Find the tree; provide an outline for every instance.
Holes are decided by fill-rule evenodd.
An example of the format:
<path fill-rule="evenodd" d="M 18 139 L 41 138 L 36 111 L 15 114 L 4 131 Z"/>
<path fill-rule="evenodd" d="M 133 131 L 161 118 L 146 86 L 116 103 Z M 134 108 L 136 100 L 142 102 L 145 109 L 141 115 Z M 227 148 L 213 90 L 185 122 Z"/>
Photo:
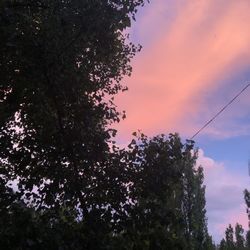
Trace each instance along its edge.
<path fill-rule="evenodd" d="M 25 200 L 32 200 L 33 205 L 40 208 L 53 207 L 58 207 L 63 204 L 67 204 L 73 207 L 79 206 L 86 215 L 90 207 L 102 207 L 106 205 L 92 192 L 99 192 L 98 197 L 105 195 L 105 187 L 99 188 L 106 171 L 110 144 L 115 131 L 108 128 L 110 124 L 119 120 L 120 113 L 116 109 L 111 96 L 125 89 L 120 83 L 123 76 L 131 74 L 130 60 L 139 49 L 132 44 L 127 42 L 124 30 L 130 26 L 130 21 L 134 16 L 138 6 L 142 4 L 143 0 L 131 1 L 84 1 L 80 0 L 64 1 L 60 0 L 44 1 L 4 1 L 0 3 L 0 30 L 1 36 L 0 47 L 0 73 L 1 77 L 0 86 L 0 151 L 1 164 L 0 175 L 4 183 L 10 180 L 18 180 L 18 186 L 20 193 Z"/>
<path fill-rule="evenodd" d="M 208 233 L 207 224 L 206 212 L 205 187 L 203 184 L 204 178 L 202 166 L 196 167 L 197 151 L 194 151 L 193 156 L 189 158 L 189 160 L 185 162 L 183 169 L 182 197 L 182 203 L 183 219 L 185 224 L 184 228 L 188 246 L 188 249 L 195 249 L 200 250 L 209 248 L 213 247 L 212 244 L 211 238 Z"/>
<path fill-rule="evenodd" d="M 176 134 L 156 136 L 150 139 L 142 134 L 129 145 L 129 150 L 119 150 L 114 141 L 116 131 L 110 127 L 115 122 L 119 122 L 124 113 L 117 111 L 113 98 L 117 93 L 127 89 L 120 83 L 123 77 L 131 74 L 130 60 L 140 48 L 128 42 L 128 37 L 125 33 L 143 0 L 112 0 L 108 1 L 92 0 L 27 0 L 13 1 L 3 0 L 0 4 L 0 118 L 0 201 L 7 209 L 1 209 L 0 220 L 4 226 L 0 227 L 0 237 L 5 248 L 34 249 L 156 249 L 187 250 L 206 249 L 212 241 L 207 232 L 203 177 L 202 168 L 195 168 L 196 154 L 193 141 L 182 143 L 180 137 Z M 15 193 L 8 186 L 13 180 L 19 184 Z M 20 228 L 25 223 L 25 229 Z"/>
<path fill-rule="evenodd" d="M 244 235 L 244 230 L 240 224 L 238 222 L 235 226 L 235 239 L 236 241 L 234 243 L 234 231 L 230 223 L 229 226 L 226 230 L 225 233 L 225 238 L 226 240 L 223 239 L 220 244 L 219 247 L 220 250 L 226 249 L 224 250 L 230 250 L 234 249 L 237 250 L 246 249 L 250 249 L 250 234 L 248 230 L 245 236 Z M 247 207 L 247 212 L 249 217 L 250 198 L 249 191 L 247 190 L 244 191 L 244 196 Z"/>
<path fill-rule="evenodd" d="M 176 135 L 170 135 L 169 138 L 163 134 L 150 139 L 143 134 L 140 136 L 129 145 L 130 149 L 128 153 L 128 158 L 130 163 L 131 179 L 131 187 L 130 198 L 134 204 L 131 208 L 127 223 L 127 230 L 123 233 L 123 237 L 127 238 L 128 242 L 132 242 L 131 249 L 183 249 L 185 241 L 184 236 L 182 219 L 180 194 L 182 185 L 182 164 L 189 156 L 191 145 L 185 145 L 180 142 L 180 138 Z"/>
<path fill-rule="evenodd" d="M 206 248 L 205 244 L 209 244 L 209 236 L 207 230 L 207 226 L 206 211 L 205 207 L 206 203 L 205 198 L 205 186 L 203 186 L 203 181 L 204 177 L 203 174 L 203 170 L 200 166 L 196 171 L 195 166 L 194 158 L 192 163 L 184 169 L 184 176 L 183 189 L 184 193 L 183 202 L 183 208 L 185 224 L 186 237 L 188 240 L 189 249 L 195 249 L 200 250 Z"/>
<path fill-rule="evenodd" d="M 244 191 L 244 196 L 247 208 L 247 212 L 249 221 L 249 228 L 250 226 L 250 192 L 247 190 Z M 250 231 L 248 230 L 246 234 L 246 248 L 249 249 L 250 249 Z"/>
<path fill-rule="evenodd" d="M 247 207 L 247 212 L 249 220 L 249 228 L 250 226 L 250 192 L 247 190 L 244 191 L 244 196 Z"/>
<path fill-rule="evenodd" d="M 246 249 L 250 249 L 250 230 L 248 230 L 246 234 L 246 243 L 245 246 L 246 244 Z"/>
<path fill-rule="evenodd" d="M 234 238 L 234 231 L 230 223 L 227 229 L 226 227 L 225 235 L 226 243 L 227 250 L 231 250 L 235 249 Z"/>
<path fill-rule="evenodd" d="M 209 249 L 208 247 L 210 238 L 207 233 L 207 228 L 205 210 L 205 203 L 202 168 L 195 170 L 195 160 L 197 156 L 193 151 L 193 142 L 189 141 L 183 144 L 177 134 L 170 134 L 169 137 L 162 135 L 150 138 L 142 134 L 128 146 L 130 149 L 127 156 L 128 167 L 131 175 L 129 198 L 132 204 L 133 204 L 128 211 L 129 215 L 124 222 L 126 230 L 122 232 L 122 236 L 129 245 L 126 249 L 199 249 Z M 184 207 L 188 205 L 191 207 L 190 214 L 190 218 Z M 187 223 L 193 229 L 187 232 Z"/>
<path fill-rule="evenodd" d="M 217 249 L 216 246 L 213 241 L 212 236 L 208 235 L 207 234 L 206 239 L 204 243 L 203 248 L 205 250 L 215 250 Z"/>
<path fill-rule="evenodd" d="M 15 180 L 18 184 L 18 189 L 11 203 L 22 204 L 22 200 L 39 214 L 49 212 L 48 222 L 56 226 L 61 208 L 66 206 L 67 210 L 79 213 L 74 217 L 83 219 L 82 228 L 90 245 L 96 243 L 95 235 L 99 237 L 101 244 L 112 230 L 118 218 L 113 216 L 113 211 L 118 211 L 127 198 L 125 182 L 119 153 L 111 150 L 115 132 L 110 126 L 113 122 L 118 122 L 124 114 L 117 111 L 113 99 L 117 93 L 127 89 L 120 83 L 123 77 L 131 74 L 130 60 L 141 47 L 130 44 L 125 30 L 129 27 L 139 6 L 143 4 L 143 0 L 128 1 L 118 0 L 105 1 L 69 0 L 42 0 L 15 1 L 3 0 L 0 4 L 0 118 L 0 178 L 1 204 L 9 204 L 10 196 L 6 185 Z M 27 210 L 18 209 L 25 214 Z M 7 215 L 12 211 L 7 209 Z"/>
<path fill-rule="evenodd" d="M 225 239 L 223 238 L 220 243 L 219 248 L 219 250 L 227 250 L 226 243 Z"/>
<path fill-rule="evenodd" d="M 237 223 L 235 227 L 235 237 L 236 241 L 235 243 L 236 249 L 240 249 L 238 250 L 244 249 L 245 242 L 244 233 L 244 229 L 241 227 L 243 226 Z"/>

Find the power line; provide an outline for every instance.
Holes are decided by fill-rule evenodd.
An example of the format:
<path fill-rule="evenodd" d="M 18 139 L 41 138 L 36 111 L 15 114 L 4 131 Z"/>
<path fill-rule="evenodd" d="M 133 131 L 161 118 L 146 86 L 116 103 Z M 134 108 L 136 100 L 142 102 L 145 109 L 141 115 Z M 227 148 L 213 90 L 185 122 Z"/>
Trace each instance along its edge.
<path fill-rule="evenodd" d="M 219 116 L 223 111 L 237 99 L 250 85 L 249 81 L 248 84 L 236 95 L 235 95 L 233 99 L 232 99 L 220 110 L 203 126 L 189 139 L 192 140 L 193 140 L 195 136 L 196 136 L 204 129 Z"/>

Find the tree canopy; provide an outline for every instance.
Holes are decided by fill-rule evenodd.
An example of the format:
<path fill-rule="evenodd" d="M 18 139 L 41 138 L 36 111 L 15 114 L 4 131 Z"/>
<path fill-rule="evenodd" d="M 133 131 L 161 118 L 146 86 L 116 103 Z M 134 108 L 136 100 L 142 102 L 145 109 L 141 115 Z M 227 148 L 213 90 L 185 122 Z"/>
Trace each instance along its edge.
<path fill-rule="evenodd" d="M 32 204 L 37 207 L 52 206 L 58 206 L 64 203 L 69 203 L 73 206 L 80 205 L 83 210 L 87 210 L 86 201 L 86 196 L 93 196 L 92 192 L 103 172 L 102 166 L 108 161 L 109 144 L 116 131 L 109 128 L 110 124 L 120 120 L 120 113 L 116 110 L 112 96 L 125 89 L 121 83 L 123 76 L 131 74 L 130 60 L 140 48 L 128 42 L 125 29 L 129 27 L 138 7 L 143 4 L 143 0 L 133 1 L 85 1 L 75 0 L 69 1 L 55 0 L 45 1 L 2 1 L 0 7 L 0 32 L 1 36 L 0 47 L 0 105 L 0 141 L 1 177 L 2 181 L 18 180 L 18 190 L 25 199 L 32 199 Z"/>

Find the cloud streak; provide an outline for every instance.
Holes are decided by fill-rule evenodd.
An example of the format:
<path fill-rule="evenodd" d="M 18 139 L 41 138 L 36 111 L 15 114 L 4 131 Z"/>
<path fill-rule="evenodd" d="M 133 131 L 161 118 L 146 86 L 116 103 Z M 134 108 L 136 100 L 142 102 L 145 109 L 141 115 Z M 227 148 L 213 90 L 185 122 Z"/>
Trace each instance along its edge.
<path fill-rule="evenodd" d="M 138 23 L 141 30 L 140 34 L 145 40 L 151 32 L 155 37 L 147 39 L 143 52 L 134 60 L 134 72 L 131 79 L 126 80 L 130 91 L 118 98 L 118 106 L 127 111 L 127 119 L 118 126 L 121 135 L 128 134 L 140 128 L 148 134 L 175 131 L 179 131 L 187 135 L 191 135 L 195 128 L 201 125 L 193 122 L 200 111 L 205 109 L 202 105 L 207 105 L 203 100 L 204 96 L 217 89 L 227 76 L 228 72 L 240 73 L 250 62 L 250 32 L 248 22 L 250 15 L 250 1 L 226 1 L 220 0 L 220 4 L 216 2 L 203 0 L 199 1 L 172 1 L 156 0 L 147 6 L 152 11 L 146 11 L 147 15 L 141 17 Z M 168 3 L 173 13 L 168 12 Z M 149 20 L 153 20 L 151 26 Z"/>
<path fill-rule="evenodd" d="M 117 126 L 119 143 L 124 143 L 130 140 L 131 133 L 139 129 L 149 135 L 161 133 L 178 132 L 183 136 L 190 137 L 240 90 L 250 73 L 250 31 L 249 27 L 250 13 L 250 1 L 242 0 L 220 0 L 216 1 L 200 0 L 154 0 L 142 10 L 132 32 L 133 41 L 143 44 L 143 51 L 137 55 L 133 63 L 133 73 L 131 78 L 125 78 L 125 84 L 129 87 L 129 91 L 120 95 L 116 101 L 119 108 L 127 111 L 127 118 Z M 238 221 L 246 227 L 247 222 L 242 190 L 250 184 L 248 178 L 242 174 L 236 173 L 223 163 L 217 162 L 206 156 L 201 150 L 198 162 L 205 168 L 205 182 L 207 186 L 206 194 L 209 223 L 209 230 L 217 241 L 222 237 L 226 226 L 230 223 L 234 224 Z M 202 132 L 207 136 L 224 139 L 236 136 L 249 134 L 250 115 L 249 110 L 250 99 L 246 93 L 230 107 L 230 112 L 226 112 Z"/>

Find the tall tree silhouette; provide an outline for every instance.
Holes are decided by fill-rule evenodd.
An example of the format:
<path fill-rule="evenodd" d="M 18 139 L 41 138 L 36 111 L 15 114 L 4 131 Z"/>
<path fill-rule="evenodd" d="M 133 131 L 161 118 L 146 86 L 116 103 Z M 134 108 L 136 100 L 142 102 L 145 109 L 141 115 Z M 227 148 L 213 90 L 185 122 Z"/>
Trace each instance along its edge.
<path fill-rule="evenodd" d="M 68 211 L 78 219 L 84 218 L 85 224 L 80 227 L 85 233 L 86 241 L 93 242 L 82 246 L 89 250 L 93 243 L 98 249 L 98 244 L 104 243 L 99 235 L 107 235 L 112 230 L 109 222 L 116 220 L 112 212 L 120 209 L 120 203 L 126 201 L 126 189 L 119 163 L 119 154 L 111 150 L 115 130 L 109 128 L 111 124 L 120 120 L 124 114 L 117 111 L 113 98 L 117 93 L 127 89 L 120 83 L 123 77 L 131 74 L 130 60 L 141 47 L 130 43 L 125 31 L 130 25 L 135 16 L 138 7 L 143 5 L 143 0 L 128 1 L 118 0 L 105 1 L 71 0 L 42 0 L 15 1 L 3 0 L 0 4 L 0 147 L 0 188 L 1 218 L 5 220 L 9 218 L 10 231 L 12 231 L 11 223 L 15 221 L 14 213 L 22 220 L 21 211 L 27 215 L 27 232 L 35 231 L 32 223 L 37 221 L 37 225 L 46 225 L 60 229 L 60 223 L 65 220 L 64 214 Z M 14 182 L 18 184 L 15 195 L 6 186 Z M 37 214 L 33 217 L 34 210 L 22 209 L 23 202 L 36 209 Z M 17 234 L 8 234 L 10 245 Z M 44 223 L 39 224 L 40 216 L 48 218 Z M 43 235 L 50 236 L 44 233 L 46 226 L 42 227 Z M 1 228 L 1 232 L 5 235 L 5 228 Z M 4 206 L 7 214 L 2 213 Z M 9 208 L 15 204 L 18 208 Z M 55 239 L 58 235 L 51 234 Z M 73 225 L 76 221 L 70 220 Z M 100 238 L 97 242 L 94 237 Z M 49 249 L 46 245 L 43 249 Z"/>
<path fill-rule="evenodd" d="M 102 207 L 102 203 L 93 192 L 102 181 L 102 175 L 107 169 L 106 163 L 111 141 L 116 131 L 109 129 L 109 125 L 120 120 L 120 114 L 114 105 L 112 96 L 125 89 L 121 84 L 121 79 L 126 75 L 130 75 L 131 71 L 130 60 L 140 48 L 127 42 L 124 30 L 129 26 L 138 6 L 142 4 L 143 0 L 131 1 L 83 1 L 77 0 L 67 1 L 57 0 L 43 1 L 2 1 L 0 7 L 0 31 L 1 35 L 0 48 L 0 105 L 0 150 L 1 167 L 0 171 L 1 181 L 5 183 L 10 180 L 18 180 L 18 189 L 25 200 L 32 200 L 32 204 L 39 208 L 52 207 L 58 207 L 63 203 L 73 206 L 80 206 L 81 210 L 87 213 L 90 206 L 97 206 Z M 100 196 L 104 195 L 101 187 L 98 192 Z"/>
<path fill-rule="evenodd" d="M 234 238 L 234 230 L 232 226 L 231 225 L 230 223 L 227 229 L 226 227 L 225 235 L 226 243 L 227 250 L 233 250 L 235 249 Z"/>
<path fill-rule="evenodd" d="M 129 215 L 125 220 L 126 228 L 122 233 L 122 238 L 126 238 L 127 249 L 200 249 L 213 249 L 213 244 L 210 237 L 207 232 L 205 201 L 205 188 L 203 185 L 203 177 L 202 168 L 196 169 L 195 163 L 197 155 L 193 149 L 193 142 L 182 143 L 178 135 L 174 133 L 168 137 L 163 135 L 149 138 L 143 134 L 129 145 L 128 157 L 131 174 L 130 191 L 130 199 L 133 204 L 128 211 Z"/>
<path fill-rule="evenodd" d="M 241 225 L 237 223 L 235 227 L 235 241 L 236 239 L 235 245 L 236 249 L 242 250 L 242 248 L 243 250 L 245 245 L 244 230 Z"/>

